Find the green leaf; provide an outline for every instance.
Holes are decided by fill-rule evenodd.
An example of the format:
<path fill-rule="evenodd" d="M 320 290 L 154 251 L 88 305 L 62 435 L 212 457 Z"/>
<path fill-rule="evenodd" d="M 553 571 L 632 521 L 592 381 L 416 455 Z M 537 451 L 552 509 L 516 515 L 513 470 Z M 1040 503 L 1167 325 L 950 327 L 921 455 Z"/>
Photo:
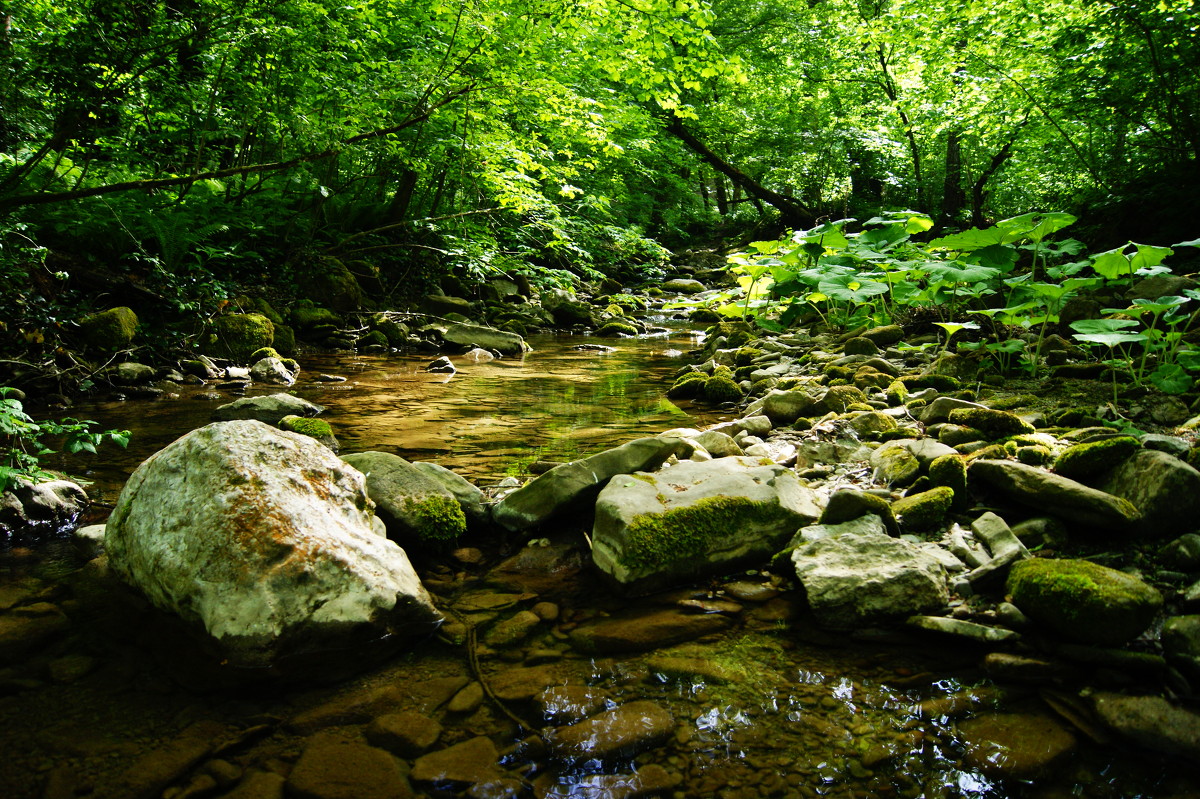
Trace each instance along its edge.
<path fill-rule="evenodd" d="M 820 292 L 834 299 L 846 302 L 857 303 L 869 302 L 871 297 L 887 293 L 889 289 L 886 283 L 871 281 L 856 275 L 841 275 L 821 281 L 817 288 Z"/>
<path fill-rule="evenodd" d="M 1165 394 L 1177 395 L 1185 393 L 1190 390 L 1193 384 L 1193 379 L 1180 364 L 1161 364 L 1148 377 L 1149 381 Z"/>
<path fill-rule="evenodd" d="M 1128 259 L 1124 254 L 1125 247 L 1123 246 L 1093 256 L 1091 267 L 1099 275 L 1108 280 L 1116 279 L 1120 276 L 1132 274 L 1133 270 Z"/>

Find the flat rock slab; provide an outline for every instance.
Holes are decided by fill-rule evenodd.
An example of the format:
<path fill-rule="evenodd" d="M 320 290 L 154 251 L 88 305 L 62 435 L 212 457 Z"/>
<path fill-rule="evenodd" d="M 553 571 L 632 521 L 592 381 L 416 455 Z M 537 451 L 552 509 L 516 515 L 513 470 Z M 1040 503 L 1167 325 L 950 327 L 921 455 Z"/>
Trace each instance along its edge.
<path fill-rule="evenodd" d="M 631 702 L 573 725 L 552 729 L 545 734 L 546 745 L 553 757 L 570 762 L 595 759 L 606 763 L 619 758 L 632 756 L 663 743 L 673 736 L 675 729 L 674 719 L 668 710 L 655 702 L 643 700 Z"/>
<path fill-rule="evenodd" d="M 986 486 L 1008 499 L 1061 519 L 1077 527 L 1094 527 L 1107 532 L 1134 532 L 1140 523 L 1141 516 L 1137 508 L 1129 501 L 1033 466 L 1013 461 L 981 459 L 973 462 L 968 468 L 968 477 L 972 484 Z"/>
<path fill-rule="evenodd" d="M 1049 716 L 1041 713 L 988 713 L 958 723 L 958 730 L 966 750 L 966 762 L 989 776 L 1010 779 L 1026 779 L 1045 774 L 1057 761 L 1066 756 L 1075 748 L 1076 742 L 1074 735 Z"/>
<path fill-rule="evenodd" d="M 672 609 L 657 609 L 611 617 L 581 625 L 570 633 L 571 642 L 578 651 L 591 654 L 650 651 L 726 630 L 733 624 L 732 618 L 719 614 L 702 614 L 686 613 Z"/>
<path fill-rule="evenodd" d="M 592 501 L 614 475 L 657 469 L 680 447 L 678 439 L 647 437 L 634 440 L 620 446 L 583 459 L 556 466 L 505 497 L 493 507 L 493 519 L 511 531 L 524 531 L 538 526 L 569 509 Z"/>
<path fill-rule="evenodd" d="M 487 737 L 479 736 L 447 748 L 424 755 L 416 760 L 409 775 L 413 782 L 448 787 L 461 790 L 500 779 L 505 774 L 498 765 L 499 753 L 494 743 Z"/>
<path fill-rule="evenodd" d="M 1184 758 L 1194 763 L 1200 761 L 1200 714 L 1179 707 L 1158 696 L 1131 696 L 1109 693 L 1098 693 L 1093 696 L 1094 709 L 1102 721 L 1123 738 L 1154 752 Z"/>

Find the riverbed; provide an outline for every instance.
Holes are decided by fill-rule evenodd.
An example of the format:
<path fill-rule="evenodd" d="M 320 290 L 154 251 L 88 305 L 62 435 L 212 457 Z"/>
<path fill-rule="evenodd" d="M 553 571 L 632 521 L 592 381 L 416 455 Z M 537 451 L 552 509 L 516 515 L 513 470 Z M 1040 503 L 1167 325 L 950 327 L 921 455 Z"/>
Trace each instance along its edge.
<path fill-rule="evenodd" d="M 552 531 L 532 549 L 519 539 L 473 537 L 456 553 L 415 563 L 440 603 L 481 631 L 513 611 L 544 603 L 554 610 L 522 645 L 477 647 L 478 673 L 463 639 L 447 634 L 348 678 L 315 687 L 240 688 L 210 683 L 188 670 L 187 653 L 133 598 L 105 596 L 103 575 L 63 541 L 7 546 L 0 558 L 0 591 L 26 591 L 61 609 L 70 624 L 43 650 L 0 672 L 0 793 L 7 797 L 111 796 L 189 741 L 207 736 L 212 745 L 147 796 L 222 796 L 255 775 L 279 775 L 277 790 L 316 733 L 360 742 L 382 714 L 413 711 L 442 725 L 439 748 L 485 739 L 495 747 L 510 789 L 542 797 L 628 796 L 636 773 L 666 775 L 660 793 L 681 797 L 843 797 L 1195 796 L 1187 766 L 1095 742 L 1051 711 L 1058 688 L 995 690 L 978 666 L 982 651 L 879 632 L 832 636 L 815 626 L 788 582 L 754 572 L 629 603 L 607 593 L 582 560 L 585 519 Z M 545 336 L 530 339 L 534 351 L 522 358 L 474 362 L 456 356 L 454 376 L 423 371 L 433 356 L 305 355 L 295 393 L 323 406 L 344 452 L 380 450 L 449 467 L 484 488 L 527 475 L 536 461 L 565 461 L 673 427 L 703 427 L 735 416 L 737 412 L 668 401 L 664 389 L 699 339 L 681 330 L 664 337 L 621 341 Z M 675 728 L 667 741 L 631 757 L 565 764 L 547 759 L 514 717 L 535 730 L 547 724 L 527 687 L 588 686 L 615 706 L 648 699 L 669 710 Z M 56 464 L 88 479 L 99 519 L 137 463 L 179 436 L 207 422 L 214 406 L 245 394 L 272 393 L 276 388 L 209 385 L 173 387 L 159 400 L 105 400 L 79 405 L 73 414 L 134 433 L 129 450 Z M 658 609 L 676 609 L 682 604 L 730 617 L 723 630 L 687 643 L 635 653 L 580 654 L 569 643 L 570 631 L 597 618 L 627 618 L 631 626 Z M 1003 751 L 987 748 L 979 719 L 1027 725 L 1029 739 L 1050 724 L 1073 737 L 1069 755 L 1050 769 L 1014 778 Z M 513 569 L 514 560 L 554 556 L 575 568 L 548 577 Z M 512 717 L 491 701 L 461 699 L 480 675 L 499 693 Z M 461 796 L 461 785 L 427 795 Z"/>

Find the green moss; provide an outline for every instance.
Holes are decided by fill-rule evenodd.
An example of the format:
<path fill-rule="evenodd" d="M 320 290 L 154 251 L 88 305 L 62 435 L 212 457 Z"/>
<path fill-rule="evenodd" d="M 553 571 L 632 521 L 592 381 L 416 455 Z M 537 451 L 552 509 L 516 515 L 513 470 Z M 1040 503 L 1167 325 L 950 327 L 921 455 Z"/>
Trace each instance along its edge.
<path fill-rule="evenodd" d="M 1089 443 L 1076 444 L 1066 449 L 1054 462 L 1054 470 L 1063 476 L 1078 480 L 1093 476 L 1114 467 L 1135 453 L 1141 446 L 1139 440 L 1131 436 L 1118 436 Z"/>
<path fill-rule="evenodd" d="M 706 332 L 706 336 L 709 341 L 713 341 L 723 336 L 726 340 L 726 346 L 730 348 L 738 348 L 744 346 L 754 339 L 754 333 L 747 323 L 739 321 L 721 321 L 709 328 Z"/>
<path fill-rule="evenodd" d="M 368 347 L 378 347 L 386 349 L 389 345 L 389 340 L 385 334 L 378 330 L 371 330 L 356 341 L 356 346 L 360 349 L 364 349 Z"/>
<path fill-rule="evenodd" d="M 266 299 L 259 297 L 249 300 L 248 307 L 271 320 L 274 325 L 284 324 L 284 320 L 275 308 Z"/>
<path fill-rule="evenodd" d="M 705 381 L 703 387 L 703 394 L 705 399 L 713 403 L 735 402 L 740 401 L 744 395 L 741 388 L 733 379 L 731 374 L 724 374 L 718 369 L 714 374 Z"/>
<path fill-rule="evenodd" d="M 862 391 L 868 388 L 886 389 L 893 383 L 893 377 L 870 367 L 862 367 L 853 375 L 853 384 Z"/>
<path fill-rule="evenodd" d="M 1033 558 L 1017 562 L 1010 570 L 1006 590 L 1016 605 L 1032 618 L 1071 640 L 1106 645 L 1119 645 L 1141 633 L 1149 624 L 1162 606 L 1162 596 L 1139 578 L 1083 560 Z"/>
<path fill-rule="evenodd" d="M 736 351 L 734 355 L 734 361 L 737 366 L 748 366 L 756 359 L 760 357 L 764 354 L 763 350 L 755 347 L 743 346 Z"/>
<path fill-rule="evenodd" d="M 271 346 L 274 341 L 274 324 L 267 318 L 259 314 L 227 314 L 216 318 L 213 322 L 211 331 L 208 338 L 209 345 L 217 355 L 229 358 L 240 363 L 248 362 L 254 352 L 262 348 Z"/>
<path fill-rule="evenodd" d="M 739 381 L 749 379 L 753 373 L 759 369 L 759 367 L 755 365 L 739 366 L 733 373 L 734 379 Z"/>
<path fill-rule="evenodd" d="M 1012 410 L 1016 408 L 1035 406 L 1041 401 L 1036 395 L 1015 395 L 997 398 L 988 402 L 991 407 L 998 410 Z"/>
<path fill-rule="evenodd" d="M 1048 447 L 1038 444 L 1018 447 L 1016 454 L 1016 459 L 1022 463 L 1035 466 L 1043 466 L 1049 464 L 1054 458 L 1054 454 Z"/>
<path fill-rule="evenodd" d="M 689 371 L 679 377 L 667 391 L 667 397 L 688 399 L 697 397 L 702 391 L 709 376 L 699 371 Z"/>
<path fill-rule="evenodd" d="M 96 350 L 109 351 L 120 349 L 129 345 L 136 334 L 138 323 L 137 315 L 129 307 L 117 307 L 90 315 L 79 322 L 85 347 Z"/>
<path fill-rule="evenodd" d="M 279 359 L 286 369 L 294 374 L 298 373 L 300 370 L 300 365 L 296 359 L 284 357 Z"/>
<path fill-rule="evenodd" d="M 662 513 L 640 514 L 633 517 L 626 530 L 626 539 L 622 557 L 624 564 L 634 570 L 662 568 L 683 560 L 695 559 L 710 551 L 715 543 L 723 541 L 733 529 L 756 524 L 769 524 L 777 518 L 772 507 L 743 497 L 709 497 L 685 507 L 669 509 Z"/>
<path fill-rule="evenodd" d="M 461 506 L 454 498 L 442 495 L 432 495 L 416 499 L 408 499 L 404 507 L 409 521 L 419 541 L 424 545 L 434 547 L 453 542 L 466 531 L 466 518 Z"/>
<path fill-rule="evenodd" d="M 950 411 L 948 419 L 949 423 L 970 427 L 981 431 L 995 438 L 1036 431 L 1033 426 L 1013 413 L 989 408 L 956 408 Z"/>
<path fill-rule="evenodd" d="M 887 400 L 891 405 L 896 406 L 906 403 L 909 393 L 908 386 L 903 382 L 899 380 L 894 380 L 886 387 L 885 391 Z"/>
<path fill-rule="evenodd" d="M 329 423 L 323 420 L 315 418 L 294 416 L 287 416 L 279 422 L 282 429 L 308 436 L 319 440 L 326 437 L 333 437 L 333 431 Z"/>
<path fill-rule="evenodd" d="M 250 355 L 249 362 L 254 363 L 265 358 L 270 358 L 281 359 L 282 357 L 278 351 L 273 347 L 264 347 L 257 350 Z"/>
<path fill-rule="evenodd" d="M 967 476 L 966 463 L 961 455 L 949 453 L 935 458 L 929 465 L 927 473 L 933 486 L 944 486 L 952 489 L 957 497 L 965 497 L 967 486 Z"/>
<path fill-rule="evenodd" d="M 325 326 L 332 326 L 336 328 L 342 324 L 341 318 L 331 310 L 321 307 L 315 307 L 310 303 L 299 303 L 291 310 L 290 315 L 293 325 L 302 331 L 306 331 Z"/>
<path fill-rule="evenodd" d="M 602 337 L 636 336 L 639 332 L 637 328 L 627 322 L 614 320 L 606 323 L 596 331 L 596 335 Z"/>
<path fill-rule="evenodd" d="M 971 450 L 966 456 L 968 460 L 985 459 L 1009 459 L 1011 454 L 1003 444 L 993 444 Z M 963 444 L 958 447 L 970 447 L 970 444 Z"/>
<path fill-rule="evenodd" d="M 837 413 L 843 413 L 849 410 L 861 410 L 864 406 L 866 410 L 873 410 L 867 403 L 867 398 L 860 389 L 852 385 L 838 385 L 829 387 L 822 399 L 821 403 L 825 410 Z"/>
<path fill-rule="evenodd" d="M 907 532 L 929 532 L 943 524 L 955 498 L 955 492 L 948 486 L 937 486 L 919 494 L 905 497 L 893 503 L 892 510 L 898 516 L 901 527 Z"/>
<path fill-rule="evenodd" d="M 960 381 L 954 378 L 943 375 L 910 375 L 899 378 L 899 382 L 903 383 L 910 391 L 917 391 L 932 387 L 939 392 L 950 392 L 958 390 L 961 386 Z"/>
<path fill-rule="evenodd" d="M 276 350 L 284 355 L 291 355 L 296 351 L 295 334 L 291 327 L 286 325 L 278 324 L 275 325 L 273 346 Z"/>
<path fill-rule="evenodd" d="M 832 380 L 851 382 L 855 375 L 855 370 L 849 366 L 828 364 L 824 367 L 822 373 Z"/>

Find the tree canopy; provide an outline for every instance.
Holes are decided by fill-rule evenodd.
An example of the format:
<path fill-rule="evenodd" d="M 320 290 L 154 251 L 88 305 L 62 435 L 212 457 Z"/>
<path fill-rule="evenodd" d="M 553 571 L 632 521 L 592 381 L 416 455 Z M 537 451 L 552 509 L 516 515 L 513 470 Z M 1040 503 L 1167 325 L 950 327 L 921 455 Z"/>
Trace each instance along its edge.
<path fill-rule="evenodd" d="M 1200 13 L 1192 0 L 1004 0 L 939 4 L 914 0 L 408 0 L 25 0 L 0 6 L 0 270 L 22 287 L 53 256 L 56 280 L 93 267 L 134 273 L 145 287 L 198 307 L 226 293 L 225 280 L 289 280 L 294 269 L 326 256 L 359 262 L 385 286 L 413 288 L 447 273 L 469 281 L 492 272 L 525 271 L 540 279 L 619 273 L 660 257 L 657 242 L 676 245 L 766 222 L 800 225 L 827 218 L 911 207 L 955 228 L 1036 209 L 1112 206 L 1123 199 L 1195 190 L 1200 151 Z M 1192 202 L 1165 204 L 1163 215 L 1195 218 Z M 6 307 L 28 306 L 29 294 L 9 290 Z"/>

